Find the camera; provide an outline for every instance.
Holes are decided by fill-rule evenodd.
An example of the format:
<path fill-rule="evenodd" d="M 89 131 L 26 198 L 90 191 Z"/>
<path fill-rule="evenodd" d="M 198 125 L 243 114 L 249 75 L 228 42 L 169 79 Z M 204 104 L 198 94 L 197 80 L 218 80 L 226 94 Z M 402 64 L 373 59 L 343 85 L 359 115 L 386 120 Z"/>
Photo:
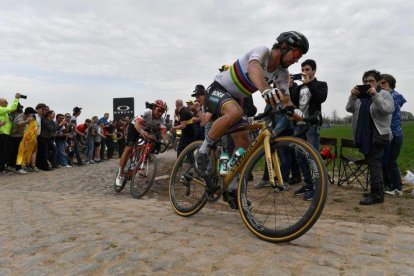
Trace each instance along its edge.
<path fill-rule="evenodd" d="M 302 73 L 297 73 L 299 74 L 293 74 L 292 76 L 294 81 L 295 80 L 301 80 L 302 78 Z"/>
<path fill-rule="evenodd" d="M 360 93 L 357 97 L 358 99 L 365 98 L 370 98 L 370 94 L 369 96 L 368 91 L 371 87 L 371 85 L 367 84 L 363 84 L 365 85 L 357 85 L 357 88 Z"/>
<path fill-rule="evenodd" d="M 20 95 L 20 98 L 25 99 L 27 99 L 27 95 Z"/>

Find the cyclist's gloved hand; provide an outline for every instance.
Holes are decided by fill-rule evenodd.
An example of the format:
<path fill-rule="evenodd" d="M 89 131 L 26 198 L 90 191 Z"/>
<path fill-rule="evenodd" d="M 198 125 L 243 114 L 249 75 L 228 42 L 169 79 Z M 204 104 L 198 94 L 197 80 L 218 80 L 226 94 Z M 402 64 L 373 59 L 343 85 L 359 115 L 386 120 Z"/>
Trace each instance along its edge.
<path fill-rule="evenodd" d="M 302 111 L 298 109 L 295 109 L 293 115 L 293 119 L 296 121 L 302 121 L 304 119 L 304 115 Z"/>
<path fill-rule="evenodd" d="M 283 98 L 283 94 L 279 89 L 275 88 L 271 88 L 273 89 L 267 89 L 262 91 L 262 97 L 265 99 L 266 103 L 270 104 L 272 107 L 273 108 L 277 107 L 275 106 L 281 101 L 279 100 Z"/>

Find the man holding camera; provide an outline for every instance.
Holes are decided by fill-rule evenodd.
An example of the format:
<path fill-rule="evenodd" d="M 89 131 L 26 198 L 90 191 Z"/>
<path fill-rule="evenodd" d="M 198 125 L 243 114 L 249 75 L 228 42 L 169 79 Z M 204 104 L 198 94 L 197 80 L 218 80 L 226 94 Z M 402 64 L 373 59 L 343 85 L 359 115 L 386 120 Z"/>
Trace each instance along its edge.
<path fill-rule="evenodd" d="M 315 75 L 317 67 L 316 62 L 311 59 L 307 59 L 301 64 L 302 76 L 300 80 L 303 83 L 299 85 L 291 92 L 291 98 L 294 105 L 298 107 L 303 114 L 304 117 L 308 118 L 316 115 L 319 113 L 321 119 L 321 104 L 326 101 L 328 90 L 327 83 L 316 79 Z M 311 125 L 306 132 L 306 123 L 302 121 L 297 121 L 295 128 L 295 135 L 300 134 L 298 137 L 308 141 L 318 152 L 319 150 L 320 128 L 322 124 L 322 120 L 319 120 L 319 125 Z M 294 193 L 297 195 L 303 195 L 305 200 L 312 200 L 314 192 L 313 185 L 307 161 L 302 159 L 303 157 L 298 156 L 298 160 L 300 167 L 303 171 L 305 185 Z M 293 166 L 292 173 L 294 175 L 300 175 L 300 173 L 295 172 L 295 166 Z M 296 165 L 296 170 L 300 170 L 299 169 Z"/>
<path fill-rule="evenodd" d="M 19 99 L 23 96 L 17 92 L 11 105 L 8 106 L 7 100 L 3 98 L 0 98 L 0 175 L 9 174 L 5 171 L 5 167 L 9 157 L 10 143 L 10 136 L 12 125 L 9 118 L 8 113 L 14 111 L 18 107 Z"/>

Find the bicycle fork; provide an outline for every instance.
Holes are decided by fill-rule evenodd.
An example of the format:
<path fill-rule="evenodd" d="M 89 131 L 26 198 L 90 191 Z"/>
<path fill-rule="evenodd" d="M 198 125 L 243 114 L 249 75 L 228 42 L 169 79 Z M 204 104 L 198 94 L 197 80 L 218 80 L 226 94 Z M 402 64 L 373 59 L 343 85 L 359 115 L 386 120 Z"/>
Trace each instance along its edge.
<path fill-rule="evenodd" d="M 265 157 L 265 161 L 268 171 L 269 176 L 269 180 L 273 188 L 278 188 L 283 190 L 284 188 L 284 182 L 281 171 L 280 166 L 281 162 L 276 148 L 273 153 L 272 155 L 272 152 L 270 142 L 271 136 L 272 136 L 270 132 L 267 133 L 265 133 L 264 142 Z M 275 181 L 275 176 L 277 179 L 277 184 Z"/>

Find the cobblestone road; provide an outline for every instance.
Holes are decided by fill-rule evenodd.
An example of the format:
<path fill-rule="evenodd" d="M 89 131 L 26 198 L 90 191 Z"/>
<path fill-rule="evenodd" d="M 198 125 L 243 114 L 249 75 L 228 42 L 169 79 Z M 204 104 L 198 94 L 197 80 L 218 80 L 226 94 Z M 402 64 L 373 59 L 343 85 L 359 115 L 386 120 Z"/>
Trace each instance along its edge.
<path fill-rule="evenodd" d="M 147 275 L 151 274 L 210 275 L 384 275 L 414 275 L 414 228 L 405 226 L 393 227 L 345 222 L 321 218 L 309 233 L 294 241 L 283 245 L 267 243 L 256 238 L 245 228 L 238 212 L 213 211 L 208 205 L 198 214 L 190 218 L 182 218 L 174 214 L 168 202 L 158 201 L 153 198 L 138 200 L 131 198 L 127 187 L 121 194 L 114 194 L 112 186 L 116 161 L 108 161 L 100 164 L 68 169 L 59 169 L 53 171 L 0 177 L 0 275 L 43 275 L 50 274 L 79 275 L 88 274 L 103 275 Z"/>

